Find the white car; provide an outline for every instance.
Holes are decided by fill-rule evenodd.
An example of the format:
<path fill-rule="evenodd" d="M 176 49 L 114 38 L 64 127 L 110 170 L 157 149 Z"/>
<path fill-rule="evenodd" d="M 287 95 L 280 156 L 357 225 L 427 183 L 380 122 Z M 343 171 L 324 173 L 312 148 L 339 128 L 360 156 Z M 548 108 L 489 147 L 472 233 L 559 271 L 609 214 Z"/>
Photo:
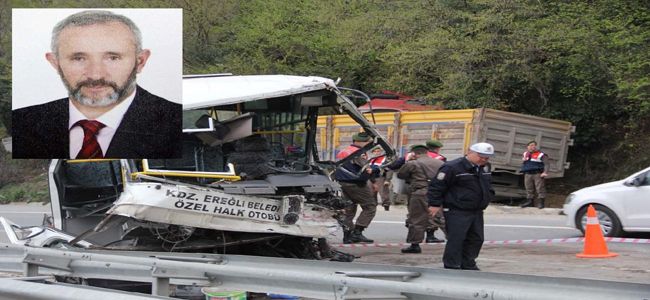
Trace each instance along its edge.
<path fill-rule="evenodd" d="M 584 229 L 586 222 L 586 209 L 592 203 L 597 212 L 598 218 L 604 235 L 608 237 L 619 236 L 624 232 L 650 232 L 650 166 L 622 180 L 597 185 L 581 189 L 570 194 L 567 198 L 562 210 L 567 217 L 567 225 L 579 229 L 584 233 Z"/>

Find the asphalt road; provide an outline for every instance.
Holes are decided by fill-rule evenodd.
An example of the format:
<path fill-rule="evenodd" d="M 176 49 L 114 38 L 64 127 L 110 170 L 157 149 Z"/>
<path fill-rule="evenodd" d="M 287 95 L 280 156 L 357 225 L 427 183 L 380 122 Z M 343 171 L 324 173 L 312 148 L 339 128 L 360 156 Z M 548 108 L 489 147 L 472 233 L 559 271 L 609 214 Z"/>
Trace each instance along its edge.
<path fill-rule="evenodd" d="M 565 216 L 559 214 L 560 209 L 549 209 L 523 208 L 493 205 L 485 212 L 485 239 L 494 241 L 528 239 L 545 239 L 578 237 L 582 235 L 577 229 L 566 227 Z M 403 242 L 406 238 L 407 230 L 404 224 L 407 212 L 405 206 L 393 206 L 390 211 L 385 211 L 379 205 L 376 217 L 366 231 L 364 231 L 364 235 L 381 243 Z M 332 242 L 340 243 L 343 238 L 340 232 L 332 238 Z M 435 234 L 441 239 L 445 236 L 439 231 Z"/>
<path fill-rule="evenodd" d="M 483 271 L 505 273 L 607 280 L 650 284 L 650 260 L 647 259 L 650 252 L 650 243 L 608 243 L 609 251 L 619 253 L 617 257 L 605 259 L 577 259 L 575 254 L 582 252 L 583 242 L 555 242 L 493 244 L 485 244 L 477 261 Z M 442 268 L 441 259 L 445 244 L 423 245 L 423 254 L 402 254 L 399 249 L 403 246 L 407 231 L 404 225 L 406 210 L 403 206 L 396 206 L 386 213 L 380 206 L 376 217 L 369 229 L 364 232 L 369 238 L 375 239 L 375 244 L 345 246 L 341 244 L 341 232 L 329 238 L 332 244 L 340 250 L 357 256 L 356 262 L 419 266 L 437 268 Z M 486 241 L 502 241 L 548 239 L 569 239 L 582 236 L 578 230 L 565 227 L 565 216 L 559 215 L 559 209 L 544 209 L 512 207 L 493 205 L 486 210 L 485 217 L 486 222 L 485 231 Z M 41 225 L 43 213 L 49 213 L 50 207 L 38 204 L 27 205 L 0 205 L 0 215 L 7 218 L 20 225 Z M 0 243 L 8 242 L 4 232 L 0 228 Z M 378 243 L 393 243 L 382 246 Z M 647 236 L 637 236 L 636 238 L 647 238 Z M 439 237 L 443 237 L 439 231 Z"/>
<path fill-rule="evenodd" d="M 575 254 L 583 252 L 584 243 L 575 241 L 583 235 L 576 229 L 565 227 L 565 216 L 559 215 L 560 209 L 523 208 L 495 205 L 491 205 L 485 212 L 485 243 L 477 262 L 482 271 L 502 273 L 592 279 L 650 284 L 650 262 L 647 258 L 650 251 L 650 243 L 608 243 L 609 252 L 619 253 L 617 257 L 601 259 L 587 259 L 577 258 Z M 408 245 L 404 242 L 407 230 L 403 225 L 406 212 L 404 207 L 391 208 L 389 212 L 380 210 L 370 227 L 363 234 L 376 241 L 372 245 L 340 245 L 341 237 L 340 233 L 330 239 L 337 249 L 357 256 L 356 262 L 360 262 L 442 268 L 442 257 L 445 244 L 422 244 L 423 253 L 419 254 L 402 254 L 399 249 Z M 646 241 L 648 235 L 632 235 L 630 240 Z M 443 237 L 439 231 L 436 236 Z M 384 246 L 380 243 L 392 243 Z"/>
<path fill-rule="evenodd" d="M 16 204 L 0 205 L 0 216 L 11 219 L 13 222 L 18 224 L 22 226 L 27 225 L 40 225 L 44 214 L 51 214 L 51 210 L 49 205 L 43 205 L 39 203 L 21 204 Z"/>
<path fill-rule="evenodd" d="M 40 225 L 42 224 L 44 213 L 51 214 L 50 205 L 43 205 L 39 203 L 33 203 L 31 204 L 16 204 L 0 205 L 0 216 L 4 217 L 21 226 Z M 10 243 L 3 229 L 0 225 L 0 243 Z"/>

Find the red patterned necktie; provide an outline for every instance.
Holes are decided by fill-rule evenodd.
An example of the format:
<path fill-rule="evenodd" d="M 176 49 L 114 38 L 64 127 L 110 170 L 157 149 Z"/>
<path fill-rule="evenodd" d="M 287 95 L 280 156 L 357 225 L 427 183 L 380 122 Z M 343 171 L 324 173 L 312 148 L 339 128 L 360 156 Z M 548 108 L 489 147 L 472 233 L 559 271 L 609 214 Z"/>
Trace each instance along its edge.
<path fill-rule="evenodd" d="M 105 126 L 102 122 L 87 120 L 81 120 L 76 122 L 73 127 L 78 125 L 82 127 L 84 134 L 83 144 L 81 149 L 77 155 L 76 159 L 82 159 L 103 158 L 103 154 L 100 146 L 97 140 L 97 133 Z"/>

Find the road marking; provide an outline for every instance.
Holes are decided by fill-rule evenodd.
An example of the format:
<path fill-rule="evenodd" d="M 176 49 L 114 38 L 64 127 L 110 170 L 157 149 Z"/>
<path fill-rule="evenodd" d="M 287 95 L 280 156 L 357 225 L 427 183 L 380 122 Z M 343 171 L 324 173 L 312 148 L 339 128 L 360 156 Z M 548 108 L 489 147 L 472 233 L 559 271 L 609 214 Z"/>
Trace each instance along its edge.
<path fill-rule="evenodd" d="M 483 245 L 506 245 L 529 244 L 543 244 L 566 243 L 580 243 L 584 241 L 584 237 L 577 237 L 573 238 L 544 239 L 522 240 L 512 240 L 490 241 L 484 241 Z M 380 243 L 366 244 L 356 243 L 354 244 L 329 244 L 333 247 L 344 248 L 358 248 L 381 247 L 400 247 L 409 246 L 411 243 Z M 638 239 L 624 238 L 608 237 L 604 238 L 606 242 L 621 243 L 646 244 L 650 244 L 650 239 Z M 446 245 L 446 241 L 442 243 L 421 243 L 420 246 L 442 246 Z"/>
<path fill-rule="evenodd" d="M 575 228 L 560 226 L 551 226 L 533 225 L 529 225 L 509 224 L 486 224 L 483 226 L 488 227 L 507 227 L 514 228 L 512 227 L 523 228 L 528 228 L 549 229 L 563 229 L 576 230 Z M 403 225 L 406 223 L 403 221 L 383 221 L 373 220 L 372 223 L 387 224 L 399 224 Z"/>
<path fill-rule="evenodd" d="M 578 230 L 575 228 L 560 226 L 550 226 L 530 225 L 524 225 L 512 224 L 514 225 L 506 224 L 486 224 L 483 226 L 488 227 L 511 227 L 526 228 L 530 228 L 551 229 L 559 229 Z"/>
<path fill-rule="evenodd" d="M 518 262 L 518 260 L 514 260 L 498 259 L 491 258 L 479 257 L 481 258 L 477 258 L 477 260 L 482 261 L 502 262 L 507 262 L 511 263 L 514 262 Z"/>

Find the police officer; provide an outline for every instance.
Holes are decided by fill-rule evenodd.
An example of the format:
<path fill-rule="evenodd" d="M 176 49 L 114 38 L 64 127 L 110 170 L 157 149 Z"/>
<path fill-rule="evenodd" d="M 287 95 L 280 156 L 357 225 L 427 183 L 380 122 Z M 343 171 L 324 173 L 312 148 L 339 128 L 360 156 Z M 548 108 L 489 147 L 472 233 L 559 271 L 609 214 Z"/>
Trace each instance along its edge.
<path fill-rule="evenodd" d="M 483 211 L 494 197 L 494 191 L 491 185 L 491 165 L 487 162 L 494 153 L 494 147 L 488 143 L 477 143 L 471 145 L 466 156 L 446 163 L 441 167 L 438 173 L 430 182 L 427 195 L 430 214 L 435 215 L 441 206 L 445 206 L 443 212 L 446 220 L 447 242 L 443 256 L 444 267 L 450 269 L 478 270 L 475 260 L 478 256 L 484 240 L 484 228 Z"/>
<path fill-rule="evenodd" d="M 340 165 L 335 172 L 335 178 L 341 186 L 344 198 L 351 200 L 353 204 L 345 208 L 344 231 L 343 243 L 347 244 L 352 243 L 371 243 L 375 241 L 369 239 L 362 234 L 363 230 L 369 226 L 376 213 L 377 200 L 372 198 L 373 194 L 368 181 L 379 173 L 379 168 L 369 168 L 362 170 L 367 163 L 367 156 L 365 153 Z M 365 131 L 352 136 L 353 144 L 347 147 L 336 155 L 337 160 L 343 159 L 354 153 L 371 142 L 371 138 Z M 357 205 L 361 206 L 362 211 L 357 219 L 356 226 L 353 221 L 357 211 Z"/>
<path fill-rule="evenodd" d="M 426 243 L 441 243 L 445 241 L 442 239 L 438 239 L 435 235 L 435 233 L 438 229 L 442 228 L 443 233 L 446 235 L 445 227 L 445 220 L 443 214 L 440 209 L 434 216 L 429 218 L 429 223 L 426 230 Z M 427 155 L 430 157 L 443 162 L 446 162 L 447 158 L 439 153 L 443 145 L 441 142 L 435 139 L 433 139 L 426 142 L 426 146 L 428 149 Z"/>
<path fill-rule="evenodd" d="M 389 181 L 392 176 L 392 170 L 385 170 L 379 174 L 381 175 L 371 179 L 371 186 L 373 194 L 373 199 L 377 198 L 378 194 L 381 200 L 381 204 L 384 208 L 384 210 L 389 211 L 390 207 L 390 198 L 388 185 Z M 372 150 L 372 157 L 370 161 L 371 166 L 375 168 L 381 168 L 386 161 L 386 156 L 382 148 L 378 146 Z"/>
<path fill-rule="evenodd" d="M 520 207 L 532 207 L 534 204 L 535 192 L 537 192 L 538 200 L 537 208 L 541 209 L 545 207 L 545 198 L 546 194 L 545 181 L 548 172 L 547 155 L 537 149 L 537 141 L 530 141 L 527 145 L 527 149 L 523 154 L 522 160 L 523 160 L 521 171 L 524 175 L 524 182 L 527 195 L 527 200 Z"/>
<path fill-rule="evenodd" d="M 443 145 L 440 141 L 433 139 L 426 142 L 426 146 L 428 149 L 428 155 L 433 158 L 436 159 L 442 160 L 444 163 L 447 159 L 444 156 L 439 153 L 441 148 L 443 147 Z"/>
<path fill-rule="evenodd" d="M 445 221 L 441 210 L 434 216 L 429 218 L 426 228 L 426 243 L 441 243 L 445 241 L 436 237 L 435 238 L 435 233 L 439 228 L 443 228 L 443 233 L 446 235 L 444 227 Z M 440 141 L 433 139 L 426 142 L 427 155 L 431 158 L 445 162 L 446 158 L 439 153 L 440 149 L 444 146 Z M 406 156 L 400 158 L 388 165 L 385 169 L 390 170 L 396 170 L 402 167 L 406 162 L 406 161 L 411 159 L 413 153 L 409 152 Z M 407 213 L 407 219 L 405 223 L 406 227 L 409 228 L 409 219 Z M 406 183 L 406 190 L 408 190 L 408 183 Z"/>
<path fill-rule="evenodd" d="M 408 196 L 408 217 L 407 221 L 408 227 L 408 232 L 406 241 L 412 245 L 401 250 L 402 253 L 421 253 L 421 249 L 419 245 L 424 239 L 425 230 L 429 224 L 430 217 L 429 215 L 426 197 L 428 183 L 430 178 L 434 177 L 443 162 L 440 160 L 432 158 L 427 155 L 428 150 L 425 145 L 413 145 L 411 148 L 411 154 L 410 159 L 401 167 L 397 173 L 397 177 L 404 180 L 408 183 L 410 188 Z"/>

